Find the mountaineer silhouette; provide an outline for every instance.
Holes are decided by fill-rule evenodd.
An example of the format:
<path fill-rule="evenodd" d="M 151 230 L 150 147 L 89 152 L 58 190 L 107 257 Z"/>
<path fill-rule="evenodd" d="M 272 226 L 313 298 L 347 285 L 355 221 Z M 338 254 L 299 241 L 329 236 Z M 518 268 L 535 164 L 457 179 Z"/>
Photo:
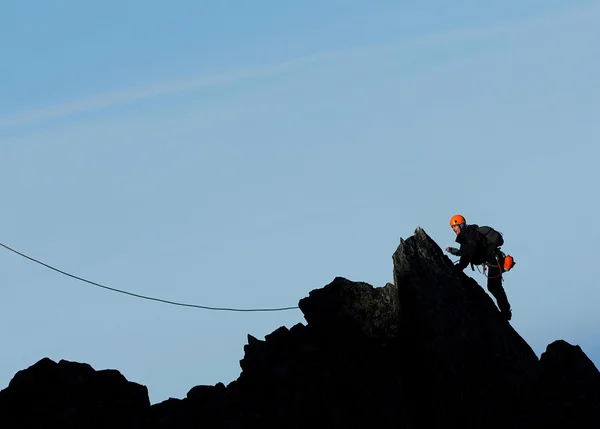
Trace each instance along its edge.
<path fill-rule="evenodd" d="M 455 241 L 460 244 L 460 248 L 448 247 L 444 250 L 456 256 L 460 256 L 457 266 L 458 270 L 462 271 L 469 265 L 482 265 L 484 274 L 488 268 L 487 281 L 487 288 L 496 300 L 499 309 L 502 315 L 507 321 L 511 320 L 512 314 L 511 307 L 504 289 L 502 285 L 503 279 L 502 273 L 511 269 L 515 263 L 513 257 L 505 254 L 499 249 L 504 243 L 502 234 L 491 227 L 474 224 L 467 224 L 465 219 L 462 215 L 458 214 L 451 217 L 450 225 L 456 235 Z"/>

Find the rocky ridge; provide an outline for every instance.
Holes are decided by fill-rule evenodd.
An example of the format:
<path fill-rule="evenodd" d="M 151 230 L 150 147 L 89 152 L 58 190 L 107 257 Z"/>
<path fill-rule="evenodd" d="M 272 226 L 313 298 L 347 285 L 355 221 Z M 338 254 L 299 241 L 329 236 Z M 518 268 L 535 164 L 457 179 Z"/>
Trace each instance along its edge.
<path fill-rule="evenodd" d="M 261 340 L 249 334 L 239 378 L 227 385 L 195 385 L 183 399 L 171 399 L 150 406 L 147 387 L 125 379 L 117 370 L 94 370 L 89 364 L 44 358 L 16 374 L 6 389 L 0 391 L 0 423 L 2 428 L 198 428 L 306 428 L 317 424 L 330 428 L 429 428 L 433 427 L 490 428 L 535 428 L 600 427 L 600 372 L 580 348 L 559 339 L 548 346 L 539 360 L 529 345 L 499 313 L 491 297 L 472 278 L 456 270 L 452 262 L 422 228 L 417 228 L 413 236 L 401 241 L 393 256 L 393 282 L 381 287 L 337 277 L 327 286 L 314 290 L 298 302 L 307 323 L 279 328 Z"/>

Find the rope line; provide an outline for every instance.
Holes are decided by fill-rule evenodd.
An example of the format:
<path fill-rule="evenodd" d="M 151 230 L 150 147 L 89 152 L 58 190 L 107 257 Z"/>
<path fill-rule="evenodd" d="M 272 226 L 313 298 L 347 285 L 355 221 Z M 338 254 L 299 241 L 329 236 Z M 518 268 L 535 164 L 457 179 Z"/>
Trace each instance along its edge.
<path fill-rule="evenodd" d="M 257 308 L 245 309 L 221 307 L 214 307 L 192 304 L 178 302 L 142 295 L 111 287 L 94 282 L 71 274 L 56 268 L 17 251 L 2 243 L 0 243 L 1 246 L 14 253 L 34 262 L 67 276 L 89 284 L 112 291 L 132 296 L 138 298 L 174 305 L 178 306 L 198 308 L 200 309 L 220 311 L 243 312 L 259 312 L 280 311 L 298 309 L 299 307 L 295 306 L 276 308 Z"/>

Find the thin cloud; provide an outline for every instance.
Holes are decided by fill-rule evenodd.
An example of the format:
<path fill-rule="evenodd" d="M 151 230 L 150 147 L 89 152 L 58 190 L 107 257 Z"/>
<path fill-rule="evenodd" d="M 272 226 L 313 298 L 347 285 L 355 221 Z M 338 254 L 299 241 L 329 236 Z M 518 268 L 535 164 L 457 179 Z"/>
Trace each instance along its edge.
<path fill-rule="evenodd" d="M 238 70 L 212 76 L 200 76 L 182 80 L 161 83 L 115 91 L 93 96 L 58 105 L 10 116 L 0 117 L 0 128 L 8 128 L 41 122 L 45 120 L 66 117 L 80 113 L 102 109 L 122 104 L 160 96 L 175 95 L 180 93 L 262 77 L 284 73 L 312 63 L 325 61 L 329 58 L 333 58 L 334 54 L 326 54 L 300 58 L 260 68 Z"/>
<path fill-rule="evenodd" d="M 425 47 L 442 43 L 454 43 L 506 34 L 525 30 L 530 32 L 533 26 L 555 25 L 560 22 L 589 18 L 596 15 L 600 9 L 595 5 L 588 4 L 583 7 L 571 9 L 555 14 L 519 21 L 506 22 L 482 28 L 470 28 L 440 33 L 433 33 L 397 42 L 307 56 L 261 67 L 236 70 L 216 75 L 194 77 L 187 79 L 159 83 L 104 93 L 40 109 L 32 110 L 17 114 L 0 117 L 0 129 L 5 129 L 34 124 L 48 120 L 68 117 L 86 112 L 99 110 L 128 103 L 161 96 L 168 96 L 226 84 L 240 82 L 256 78 L 272 76 L 296 70 L 307 66 L 343 58 L 405 48 L 413 48 Z"/>

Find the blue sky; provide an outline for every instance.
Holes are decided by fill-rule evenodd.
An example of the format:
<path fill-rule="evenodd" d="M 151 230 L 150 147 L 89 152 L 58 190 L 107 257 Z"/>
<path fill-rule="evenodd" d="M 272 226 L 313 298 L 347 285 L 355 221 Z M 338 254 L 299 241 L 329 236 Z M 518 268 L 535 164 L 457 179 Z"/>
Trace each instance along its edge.
<path fill-rule="evenodd" d="M 463 213 L 471 223 L 491 224 L 505 234 L 505 250 L 518 261 L 504 283 L 513 308 L 512 325 L 539 354 L 556 338 L 580 345 L 597 366 L 600 362 L 598 343 L 600 265 L 597 261 L 600 107 L 598 50 L 600 3 L 585 1 L 430 2 L 408 7 L 392 1 L 337 1 L 290 2 L 179 2 L 106 1 L 93 6 L 74 1 L 4 1 L 0 21 L 0 48 L 3 53 L 0 94 L 0 178 L 3 184 L 2 243 L 70 273 L 135 293 L 202 305 L 246 308 L 295 306 L 300 299 L 339 276 L 380 286 L 392 281 L 392 255 L 400 241 L 420 226 L 443 248 L 455 242 L 447 221 L 455 213 Z M 0 325 L 4 326 L 0 389 L 6 386 L 15 373 L 43 357 L 88 362 L 96 369 L 117 368 L 130 380 L 147 385 L 152 403 L 185 395 L 192 386 L 237 379 L 247 333 L 261 338 L 279 327 L 305 322 L 299 310 L 268 313 L 230 313 L 176 307 L 113 293 L 63 276 L 4 250 L 1 263 Z M 466 271 L 485 286 L 483 274 Z"/>

